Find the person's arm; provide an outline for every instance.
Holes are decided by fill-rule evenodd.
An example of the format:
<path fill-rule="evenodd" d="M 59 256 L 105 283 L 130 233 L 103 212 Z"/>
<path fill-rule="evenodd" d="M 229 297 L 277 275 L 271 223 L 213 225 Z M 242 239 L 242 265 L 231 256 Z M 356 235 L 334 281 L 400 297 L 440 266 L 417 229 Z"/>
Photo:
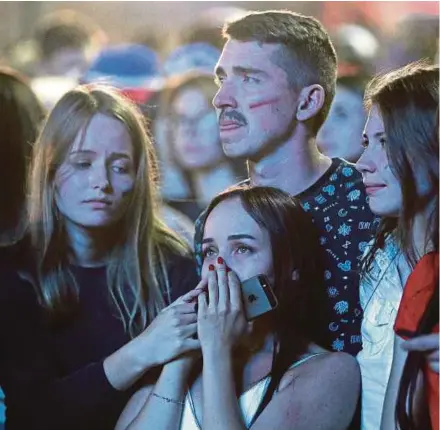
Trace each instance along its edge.
<path fill-rule="evenodd" d="M 30 285 L 15 277 L 10 284 L 3 284 L 2 300 L 0 312 L 2 321 L 0 337 L 3 349 L 0 361 L 1 382 L 6 395 L 10 428 L 28 428 L 63 429 L 74 428 L 91 421 L 100 415 L 105 416 L 116 414 L 115 421 L 131 393 L 125 389 L 148 370 L 148 366 L 163 363 L 190 349 L 198 348 L 198 342 L 190 337 L 196 332 L 194 306 L 182 303 L 163 312 L 145 332 L 106 359 L 88 364 L 74 373 L 60 378 L 58 372 L 58 363 L 52 355 L 49 336 L 41 315 L 41 310 Z M 182 313 L 182 307 L 188 311 L 192 313 Z M 12 423 L 25 423 L 14 427 Z M 114 410 L 116 405 L 121 405 L 119 410 Z M 183 325 L 187 326 L 186 330 L 182 330 Z"/>
<path fill-rule="evenodd" d="M 427 361 L 431 369 L 439 375 L 439 333 L 433 333 L 431 334 L 418 336 L 406 341 L 402 343 L 402 348 L 407 351 L 419 351 L 424 353 Z"/>
<path fill-rule="evenodd" d="M 179 429 L 184 396 L 186 391 L 186 385 L 189 373 L 196 359 L 195 354 L 186 354 L 164 365 L 158 381 L 154 384 L 146 384 L 132 396 L 122 412 L 116 426 L 116 430 L 129 429 L 131 430 L 140 429 L 168 430 Z M 198 296 L 205 286 L 205 281 L 199 283 L 198 287 L 181 298 L 181 302 L 195 302 Z"/>
<path fill-rule="evenodd" d="M 193 351 L 199 348 L 199 342 L 191 337 L 197 332 L 196 315 L 194 311 L 194 304 L 184 303 L 177 305 L 172 305 L 162 311 L 142 333 L 108 357 L 103 362 L 105 373 L 110 384 L 118 390 L 125 390 L 135 382 L 149 369 L 165 363 L 186 352 Z"/>
<path fill-rule="evenodd" d="M 203 428 L 208 428 L 211 430 L 246 430 L 246 427 L 241 416 L 234 383 L 232 360 L 232 351 L 226 351 L 221 348 L 217 350 L 214 348 L 204 351 L 203 358 L 204 362 L 203 369 Z"/>
<path fill-rule="evenodd" d="M 310 363 L 309 371 L 286 384 L 281 383 L 281 387 L 252 426 L 251 430 L 275 430 L 279 429 L 306 430 L 322 429 L 331 430 L 346 430 L 354 415 L 360 390 L 360 373 L 356 360 L 350 355 L 343 353 L 330 353 L 325 357 L 313 359 L 316 363 Z M 204 362 L 203 376 L 204 410 L 204 423 L 209 421 L 210 429 L 233 430 L 242 430 L 246 429 L 241 417 L 235 392 L 235 386 L 232 376 L 231 363 L 226 357 L 218 355 L 206 361 L 213 364 L 207 368 Z"/>
<path fill-rule="evenodd" d="M 349 426 L 355 412 L 360 390 L 360 371 L 355 358 L 346 353 L 330 353 L 319 357 L 313 358 L 307 363 L 303 364 L 302 373 L 295 378 L 288 374 L 286 383 L 281 382 L 279 391 L 274 393 L 273 398 L 251 428 L 255 430 L 275 430 L 279 429 L 290 430 L 346 430 Z"/>
<path fill-rule="evenodd" d="M 140 378 L 146 370 L 169 361 L 181 354 L 198 348 L 199 344 L 191 338 L 196 329 L 196 316 L 194 312 L 194 304 L 189 304 L 197 295 L 200 288 L 205 285 L 205 281 L 199 281 L 195 267 L 195 262 L 188 257 L 173 255 L 166 255 L 169 260 L 168 267 L 168 275 L 171 292 L 170 296 L 173 303 L 161 312 L 144 332 L 104 360 L 104 369 L 108 380 L 113 387 L 119 390 L 123 390 L 130 386 Z"/>
<path fill-rule="evenodd" d="M 179 430 L 184 403 L 187 379 L 193 363 L 193 357 L 184 357 L 186 358 L 176 360 L 165 365 L 156 384 L 144 387 L 134 394 L 124 409 L 114 430 Z"/>

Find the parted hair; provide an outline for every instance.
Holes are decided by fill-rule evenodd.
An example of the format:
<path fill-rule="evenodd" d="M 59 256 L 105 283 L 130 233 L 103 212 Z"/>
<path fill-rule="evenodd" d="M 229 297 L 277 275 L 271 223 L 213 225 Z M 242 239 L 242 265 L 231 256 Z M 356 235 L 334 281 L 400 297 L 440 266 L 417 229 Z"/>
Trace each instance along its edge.
<path fill-rule="evenodd" d="M 165 297 L 171 298 L 167 277 L 166 257 L 169 252 L 182 255 L 189 254 L 188 246 L 166 226 L 159 217 L 159 195 L 157 187 L 157 162 L 152 144 L 147 135 L 143 115 L 135 105 L 116 90 L 101 86 L 79 86 L 65 94 L 50 112 L 34 147 L 32 170 L 29 179 L 29 210 L 30 232 L 36 263 L 36 288 L 40 303 L 53 317 L 69 314 L 79 297 L 78 286 L 69 268 L 68 241 L 63 218 L 55 203 L 55 176 L 59 167 L 65 159 L 78 133 L 84 133 L 93 116 L 99 113 L 116 119 L 124 124 L 130 136 L 134 151 L 135 171 L 134 187 L 122 219 L 118 221 L 109 233 L 114 239 L 106 266 L 109 294 L 127 332 L 132 336 L 138 334 L 165 306 Z"/>
<path fill-rule="evenodd" d="M 334 46 L 327 32 L 323 26 L 316 18 L 293 12 L 281 10 L 252 12 L 240 19 L 226 23 L 223 29 L 224 38 L 242 41 L 255 41 L 268 44 L 280 44 L 281 47 L 272 61 L 285 70 L 291 86 L 298 91 L 307 86 L 314 84 L 318 84 L 322 86 L 325 92 L 325 101 L 318 115 L 314 118 L 312 130 L 317 133 L 327 116 L 335 94 L 337 71 L 337 58 Z"/>
<path fill-rule="evenodd" d="M 324 252 L 319 243 L 319 235 L 310 215 L 303 210 L 299 200 L 278 189 L 270 187 L 253 187 L 244 184 L 231 187 L 216 196 L 209 205 L 201 227 L 204 231 L 206 221 L 214 208 L 222 202 L 231 199 L 238 198 L 244 209 L 260 227 L 268 232 L 271 244 L 274 278 L 273 290 L 278 299 L 278 306 L 273 312 L 274 352 L 271 373 L 272 378 L 252 422 L 254 422 L 271 400 L 278 387 L 282 377 L 292 363 L 305 353 L 311 341 L 329 349 L 330 343 L 327 327 L 329 317 L 324 279 Z M 298 278 L 292 280 L 292 274 L 296 270 Z"/>

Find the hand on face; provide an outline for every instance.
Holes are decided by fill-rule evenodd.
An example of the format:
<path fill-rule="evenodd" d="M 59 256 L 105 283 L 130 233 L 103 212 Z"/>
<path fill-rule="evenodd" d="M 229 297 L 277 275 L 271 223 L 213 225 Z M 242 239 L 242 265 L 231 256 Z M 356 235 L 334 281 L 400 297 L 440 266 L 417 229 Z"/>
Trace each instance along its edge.
<path fill-rule="evenodd" d="M 233 347 L 246 332 L 248 325 L 245 316 L 242 299 L 240 282 L 235 273 L 227 269 L 221 257 L 219 257 L 215 266 L 211 265 L 207 276 L 209 299 L 208 298 L 206 292 L 202 292 L 198 297 L 197 331 L 203 353 L 222 350 L 230 352 Z"/>

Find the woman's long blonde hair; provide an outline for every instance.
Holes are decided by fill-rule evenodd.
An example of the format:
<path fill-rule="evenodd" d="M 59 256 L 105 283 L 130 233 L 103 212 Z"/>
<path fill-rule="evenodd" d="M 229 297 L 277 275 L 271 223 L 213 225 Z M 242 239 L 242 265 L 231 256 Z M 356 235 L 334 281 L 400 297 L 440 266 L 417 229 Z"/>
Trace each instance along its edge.
<path fill-rule="evenodd" d="M 68 242 L 62 217 L 55 204 L 55 173 L 67 155 L 78 133 L 84 133 L 92 117 L 99 112 L 123 122 L 129 133 L 133 145 L 135 164 L 135 185 L 124 216 L 111 233 L 115 235 L 114 245 L 110 251 L 107 266 L 107 281 L 109 293 L 127 332 L 133 337 L 144 329 L 165 305 L 165 297 L 171 298 L 166 267 L 166 255 L 170 252 L 185 255 L 191 253 L 185 242 L 167 228 L 158 215 L 160 199 L 157 187 L 157 160 L 152 144 L 147 134 L 143 116 L 137 107 L 115 90 L 100 86 L 79 86 L 64 95 L 49 114 L 34 148 L 33 163 L 29 179 L 29 211 L 30 233 L 36 258 L 37 279 L 36 286 L 40 303 L 54 316 L 64 314 L 72 308 L 72 303 L 79 303 L 79 290 L 68 264 Z"/>

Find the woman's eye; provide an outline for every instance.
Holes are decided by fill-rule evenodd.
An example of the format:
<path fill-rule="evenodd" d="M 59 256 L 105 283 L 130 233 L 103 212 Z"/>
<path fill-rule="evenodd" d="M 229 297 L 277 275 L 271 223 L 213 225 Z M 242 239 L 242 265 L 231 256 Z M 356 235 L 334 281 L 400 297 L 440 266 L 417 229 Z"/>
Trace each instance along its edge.
<path fill-rule="evenodd" d="M 88 161 L 77 161 L 72 163 L 77 168 L 81 170 L 86 169 L 91 166 L 91 163 Z"/>
<path fill-rule="evenodd" d="M 236 250 L 238 254 L 242 254 L 246 253 L 250 251 L 250 248 L 246 246 L 242 245 L 240 246 L 238 246 Z"/>
<path fill-rule="evenodd" d="M 113 171 L 117 173 L 127 173 L 129 169 L 127 168 L 129 167 L 117 165 L 113 165 L 112 168 Z"/>
<path fill-rule="evenodd" d="M 379 142 L 383 148 L 385 146 L 387 142 L 385 138 L 381 138 L 379 141 Z"/>
<path fill-rule="evenodd" d="M 215 254 L 215 250 L 211 248 L 207 248 L 203 250 L 203 254 L 204 258 L 207 258 L 213 256 Z"/>

